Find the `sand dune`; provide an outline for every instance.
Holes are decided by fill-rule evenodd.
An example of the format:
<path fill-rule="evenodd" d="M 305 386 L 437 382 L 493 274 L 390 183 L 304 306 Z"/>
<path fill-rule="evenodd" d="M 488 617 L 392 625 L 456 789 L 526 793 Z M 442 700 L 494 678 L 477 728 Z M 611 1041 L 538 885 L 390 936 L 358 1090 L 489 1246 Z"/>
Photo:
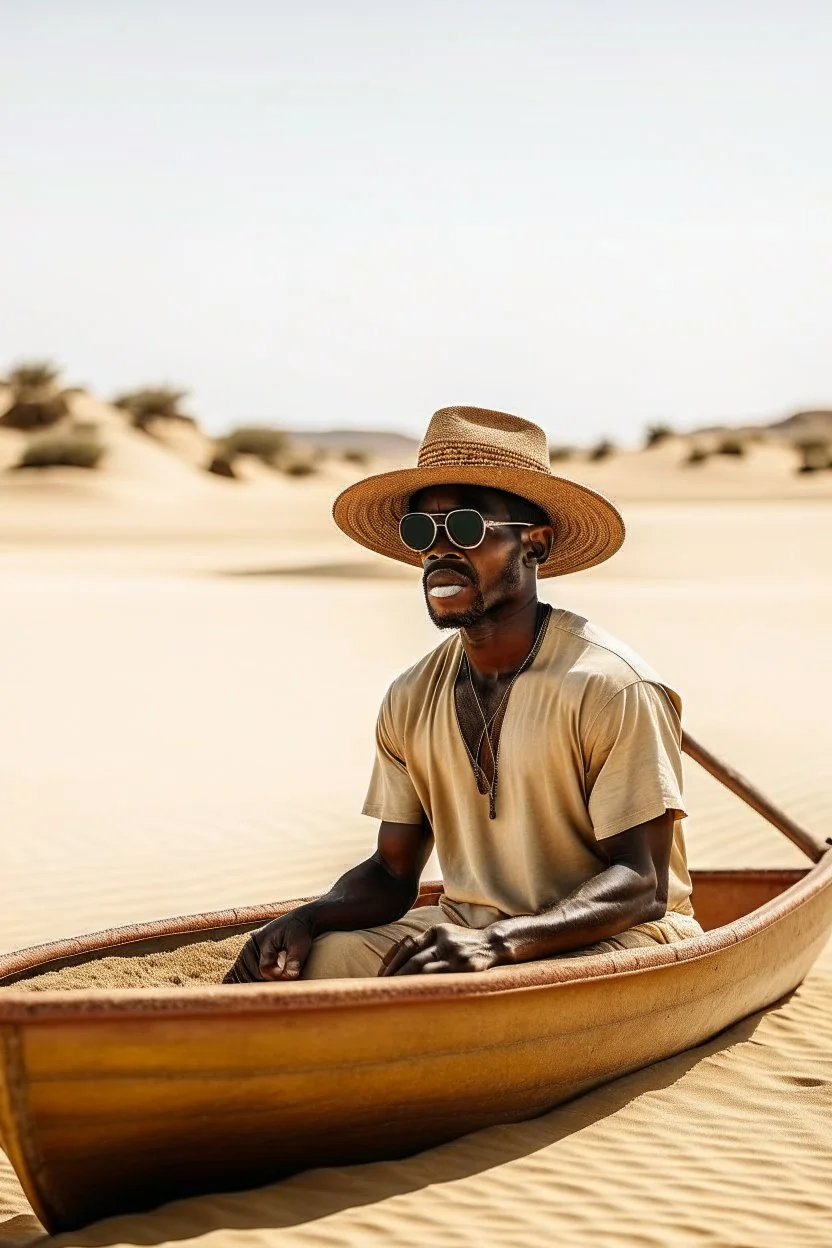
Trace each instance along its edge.
<path fill-rule="evenodd" d="M 745 457 L 713 455 L 704 463 L 688 466 L 684 462 L 691 446 L 705 440 L 673 438 L 649 450 L 619 452 L 600 462 L 588 462 L 578 457 L 555 466 L 555 470 L 586 483 L 622 502 L 651 501 L 724 502 L 728 500 L 773 502 L 778 501 L 810 501 L 817 498 L 829 499 L 832 495 L 832 471 L 803 475 L 796 472 L 798 457 L 791 448 L 777 442 L 748 444 Z"/>
<path fill-rule="evenodd" d="M 195 425 L 176 421 L 156 422 L 151 435 L 131 428 L 123 413 L 94 395 L 75 393 L 70 402 L 72 420 L 95 426 L 108 451 L 100 469 L 93 472 L 71 469 L 7 471 L 17 460 L 28 435 L 0 428 L 0 529 L 47 538 L 63 528 L 88 535 L 188 532 L 201 535 L 229 530 L 262 533 L 276 507 L 289 519 L 291 501 L 299 513 L 289 521 L 298 531 L 326 525 L 332 498 L 346 484 L 365 473 L 398 467 L 401 459 L 376 457 L 361 469 L 337 458 L 324 459 L 311 479 L 291 480 L 246 455 L 237 462 L 239 481 L 224 480 L 204 471 L 212 452 L 212 439 Z M 684 466 L 691 445 L 709 441 L 700 437 L 673 437 L 649 450 L 621 450 L 596 463 L 580 452 L 555 465 L 555 471 L 583 481 L 624 505 L 649 502 L 682 503 L 741 501 L 810 503 L 832 499 L 832 471 L 798 475 L 796 454 L 780 440 L 748 442 L 745 457 L 714 455 L 701 465 Z M 71 498 L 78 505 L 60 518 L 55 510 Z"/>
<path fill-rule="evenodd" d="M 208 480 L 206 500 L 190 494 L 178 509 L 127 503 L 126 476 L 90 520 L 55 491 L 46 506 L 0 488 L 0 579 L 4 601 L 0 640 L 5 715 L 0 720 L 0 773 L 5 827 L 0 944 L 4 949 L 115 923 L 318 891 L 373 847 L 374 825 L 358 814 L 369 770 L 375 712 L 389 679 L 439 639 L 425 618 L 417 575 L 377 561 L 340 538 L 327 518 L 335 480 L 242 485 Z M 793 997 L 699 1050 L 613 1084 L 532 1123 L 494 1129 L 402 1162 L 311 1173 L 261 1191 L 193 1200 L 49 1242 L 79 1245 L 429 1244 L 536 1245 L 551 1238 L 567 1245 L 823 1245 L 829 1243 L 832 958 Z M 619 557 L 592 573 L 545 584 L 545 594 L 626 638 L 682 689 L 688 730 L 735 763 L 821 838 L 830 835 L 831 669 L 825 655 L 832 624 L 832 509 L 824 502 L 712 502 L 638 503 L 625 508 L 630 537 Z M 689 847 L 694 865 L 800 864 L 801 854 L 712 782 L 690 772 Z M 8 1168 L 0 1171 L 0 1245 L 33 1243 L 40 1231 Z"/>

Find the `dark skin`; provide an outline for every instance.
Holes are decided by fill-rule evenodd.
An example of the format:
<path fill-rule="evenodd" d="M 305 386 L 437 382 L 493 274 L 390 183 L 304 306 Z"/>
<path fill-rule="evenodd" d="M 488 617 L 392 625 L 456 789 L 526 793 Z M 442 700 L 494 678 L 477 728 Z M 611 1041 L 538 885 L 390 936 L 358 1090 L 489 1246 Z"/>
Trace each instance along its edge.
<path fill-rule="evenodd" d="M 417 937 L 407 937 L 389 952 L 378 974 L 383 976 L 477 971 L 567 953 L 617 935 L 635 925 L 663 917 L 666 907 L 674 812 L 667 811 L 657 818 L 597 843 L 604 867 L 565 899 L 537 914 L 503 919 L 483 929 L 470 929 L 452 923 L 440 924 Z M 534 644 L 538 613 L 537 565 L 549 555 L 555 534 L 548 523 L 489 529 L 481 546 L 467 551 L 452 545 L 441 526 L 434 546 L 422 555 L 423 583 L 430 617 L 441 628 L 458 628 L 476 690 L 487 716 L 498 703 L 510 679 Z M 326 895 L 271 922 L 250 937 L 225 982 L 289 981 L 298 979 L 315 937 L 327 931 L 363 929 L 397 921 L 412 907 L 434 838 L 425 820 L 417 824 L 380 823 L 376 853 L 341 877 Z M 462 486 L 427 489 L 411 499 L 410 508 L 441 516 L 457 507 L 475 507 L 489 520 L 514 519 L 510 498 L 500 492 Z M 431 586 L 456 583 L 461 588 L 454 596 L 431 597 Z"/>

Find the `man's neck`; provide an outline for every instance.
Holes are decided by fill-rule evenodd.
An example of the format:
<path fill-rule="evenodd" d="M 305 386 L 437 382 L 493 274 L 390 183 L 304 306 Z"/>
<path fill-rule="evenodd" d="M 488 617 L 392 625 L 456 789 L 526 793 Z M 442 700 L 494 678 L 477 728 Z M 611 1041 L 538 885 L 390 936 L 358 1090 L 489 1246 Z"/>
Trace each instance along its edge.
<path fill-rule="evenodd" d="M 510 604 L 496 616 L 488 616 L 472 628 L 460 630 L 460 638 L 473 674 L 483 681 L 496 681 L 502 676 L 513 673 L 520 667 L 531 651 L 537 631 L 539 602 L 535 593 L 523 602 Z"/>

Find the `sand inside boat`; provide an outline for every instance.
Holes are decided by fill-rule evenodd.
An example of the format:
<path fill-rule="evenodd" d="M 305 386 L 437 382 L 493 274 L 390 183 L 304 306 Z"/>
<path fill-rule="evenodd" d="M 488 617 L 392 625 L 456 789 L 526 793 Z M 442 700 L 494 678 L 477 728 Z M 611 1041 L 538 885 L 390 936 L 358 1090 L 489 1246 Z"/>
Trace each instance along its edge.
<path fill-rule="evenodd" d="M 45 972 L 16 983 L 13 988 L 31 991 L 107 989 L 182 988 L 221 983 L 225 974 L 236 958 L 246 939 L 245 934 L 236 934 L 217 941 L 207 940 L 168 950 L 133 956 L 107 956 Z"/>

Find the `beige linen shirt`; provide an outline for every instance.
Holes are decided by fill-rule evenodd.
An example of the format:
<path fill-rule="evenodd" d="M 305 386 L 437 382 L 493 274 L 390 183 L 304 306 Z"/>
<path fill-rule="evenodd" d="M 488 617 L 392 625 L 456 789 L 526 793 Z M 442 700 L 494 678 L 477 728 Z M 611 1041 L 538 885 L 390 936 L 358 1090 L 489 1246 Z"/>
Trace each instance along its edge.
<path fill-rule="evenodd" d="M 675 816 L 667 910 L 693 914 L 681 821 L 685 814 L 682 793 L 680 698 L 629 648 L 571 611 L 552 609 L 538 655 L 512 688 L 500 734 L 496 820 L 489 819 L 489 797 L 479 792 L 456 718 L 454 686 L 464 650 L 456 633 L 396 679 L 386 693 L 378 719 L 376 760 L 363 812 L 373 818 L 400 823 L 418 823 L 425 814 L 432 829 L 444 883 L 444 905 L 472 926 L 482 927 L 500 918 L 539 912 L 563 899 L 606 866 L 597 843 L 673 809 Z"/>

